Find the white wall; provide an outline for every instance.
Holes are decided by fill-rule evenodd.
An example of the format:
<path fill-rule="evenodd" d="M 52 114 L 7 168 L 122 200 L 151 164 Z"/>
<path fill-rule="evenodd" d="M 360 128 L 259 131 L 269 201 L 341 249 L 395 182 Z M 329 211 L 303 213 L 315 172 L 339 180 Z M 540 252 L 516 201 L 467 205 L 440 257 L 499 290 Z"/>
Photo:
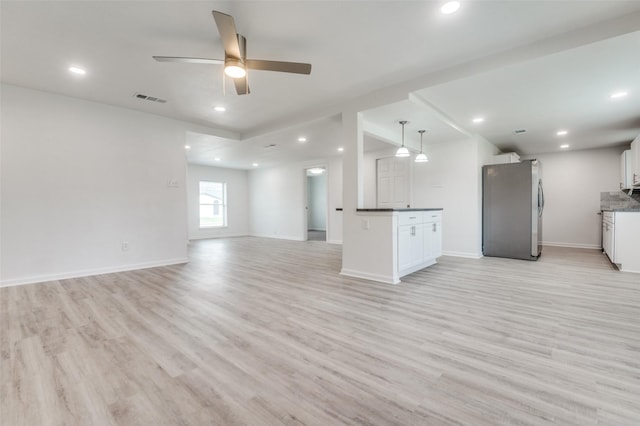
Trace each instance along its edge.
<path fill-rule="evenodd" d="M 334 210 L 338 207 L 342 207 L 341 174 L 342 160 L 338 157 L 328 159 L 318 160 L 265 169 L 250 170 L 248 174 L 249 190 L 249 231 L 252 236 L 298 240 L 307 240 L 306 214 L 306 169 L 319 166 L 327 168 L 327 203 L 326 210 L 329 214 L 328 227 L 328 241 L 334 243 L 340 243 L 342 226 L 341 213 Z"/>
<path fill-rule="evenodd" d="M 307 196 L 308 214 L 307 227 L 309 230 L 326 231 L 327 225 L 327 181 L 326 174 L 315 176 L 307 176 Z"/>
<path fill-rule="evenodd" d="M 1 113 L 1 258 L 0 283 L 6 285 L 33 282 L 187 261 L 187 229 L 185 184 L 186 168 L 184 152 L 185 126 L 180 122 L 134 111 L 2 84 Z M 178 180 L 178 187 L 167 187 L 170 179 Z M 127 251 L 120 250 L 122 241 L 130 243 Z"/>
<path fill-rule="evenodd" d="M 599 213 L 600 207 L 600 192 L 619 191 L 620 171 L 620 158 L 623 148 L 613 148 L 562 152 L 523 157 L 523 159 L 535 158 L 541 161 L 545 200 L 545 208 L 543 216 L 543 244 L 591 248 L 600 248 L 601 226 Z"/>
<path fill-rule="evenodd" d="M 238 236 L 244 236 L 249 234 L 249 205 L 248 174 L 247 170 L 238 170 L 191 164 L 187 165 L 187 197 L 188 231 L 189 239 L 195 239 Z M 208 181 L 225 182 L 227 186 L 227 226 L 220 228 L 199 228 L 199 181 Z"/>
<path fill-rule="evenodd" d="M 250 223 L 249 227 L 250 235 L 264 237 L 297 240 L 306 240 L 305 179 L 305 167 L 297 164 L 282 167 L 253 170 L 248 171 L 249 192 L 250 196 L 249 210 Z"/>

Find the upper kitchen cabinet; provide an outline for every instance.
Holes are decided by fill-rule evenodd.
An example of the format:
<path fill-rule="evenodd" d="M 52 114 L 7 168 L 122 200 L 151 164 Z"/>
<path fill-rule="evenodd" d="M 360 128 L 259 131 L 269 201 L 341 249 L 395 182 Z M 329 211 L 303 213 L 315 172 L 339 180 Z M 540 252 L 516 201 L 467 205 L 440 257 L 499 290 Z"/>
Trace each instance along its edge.
<path fill-rule="evenodd" d="M 625 150 L 621 155 L 621 168 L 620 189 L 625 190 L 629 189 L 633 187 L 632 154 L 631 150 Z"/>
<path fill-rule="evenodd" d="M 640 135 L 635 138 L 635 139 L 631 144 L 630 154 L 631 158 L 631 177 L 633 186 L 640 187 Z"/>

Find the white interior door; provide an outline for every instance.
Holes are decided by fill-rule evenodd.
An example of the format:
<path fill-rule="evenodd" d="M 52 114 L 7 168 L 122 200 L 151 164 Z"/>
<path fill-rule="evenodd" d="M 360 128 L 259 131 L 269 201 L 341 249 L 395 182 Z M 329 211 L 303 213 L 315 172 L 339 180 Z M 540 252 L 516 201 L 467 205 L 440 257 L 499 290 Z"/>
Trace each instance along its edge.
<path fill-rule="evenodd" d="M 377 208 L 405 208 L 410 206 L 410 163 L 409 158 L 388 157 L 377 160 Z"/>

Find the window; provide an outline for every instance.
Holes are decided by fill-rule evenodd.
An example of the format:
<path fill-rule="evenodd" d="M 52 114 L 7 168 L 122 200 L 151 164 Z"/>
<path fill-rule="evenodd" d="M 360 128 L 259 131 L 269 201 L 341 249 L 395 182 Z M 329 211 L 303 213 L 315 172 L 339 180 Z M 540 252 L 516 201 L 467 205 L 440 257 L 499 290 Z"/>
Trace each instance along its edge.
<path fill-rule="evenodd" d="M 222 182 L 199 181 L 199 223 L 201 228 L 220 227 L 226 226 L 226 184 Z"/>

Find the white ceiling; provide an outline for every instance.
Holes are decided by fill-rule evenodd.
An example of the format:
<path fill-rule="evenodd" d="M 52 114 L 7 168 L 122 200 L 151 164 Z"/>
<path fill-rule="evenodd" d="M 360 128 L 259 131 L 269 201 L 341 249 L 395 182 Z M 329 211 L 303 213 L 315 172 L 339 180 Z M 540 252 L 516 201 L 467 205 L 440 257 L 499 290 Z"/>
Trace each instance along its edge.
<path fill-rule="evenodd" d="M 516 63 L 482 74 L 412 89 L 452 120 L 506 148 L 516 148 L 526 153 L 552 150 L 556 141 L 548 138 L 549 128 L 569 127 L 573 146 L 586 148 L 623 142 L 639 132 L 638 33 L 612 40 L 604 29 L 609 19 L 626 19 L 627 27 L 618 31 L 622 34 L 640 30 L 640 1 L 463 1 L 461 11 L 448 17 L 439 13 L 440 1 L 49 1 L 1 1 L 1 82 L 111 104 L 183 120 L 208 127 L 211 134 L 238 134 L 237 138 L 192 134 L 187 135 L 189 161 L 228 167 L 250 168 L 252 161 L 264 166 L 336 155 L 341 138 L 339 106 L 382 88 L 418 79 L 441 70 L 520 48 L 535 57 L 537 41 L 559 39 L 557 52 L 568 39 L 567 48 L 585 44 L 575 49 Z M 228 81 L 226 97 L 222 90 L 222 70 L 216 66 L 153 62 L 152 55 L 222 58 L 222 46 L 210 11 L 215 9 L 234 15 L 238 31 L 248 39 L 248 56 L 253 58 L 307 62 L 314 64 L 311 76 L 255 71 L 250 74 L 251 95 L 237 97 Z M 378 113 L 380 133 L 399 135 L 398 119 L 409 119 L 416 125 L 423 120 L 431 131 L 424 141 L 446 140 L 457 133 L 432 121 L 441 117 L 413 102 L 394 102 L 395 106 L 368 111 L 369 117 Z M 628 88 L 629 96 L 615 105 L 601 106 L 595 99 L 615 86 Z M 482 131 L 468 126 L 468 116 L 479 113 L 488 116 Z M 166 105 L 134 99 L 134 92 L 168 99 Z M 66 69 L 73 64 L 87 67 L 87 76 L 71 76 Z M 530 131 L 525 138 L 514 139 L 509 131 L 524 126 Z M 228 111 L 218 114 L 212 108 L 223 104 Z M 299 135 L 308 135 L 307 144 L 296 142 Z M 581 37 L 564 37 L 572 30 Z"/>

